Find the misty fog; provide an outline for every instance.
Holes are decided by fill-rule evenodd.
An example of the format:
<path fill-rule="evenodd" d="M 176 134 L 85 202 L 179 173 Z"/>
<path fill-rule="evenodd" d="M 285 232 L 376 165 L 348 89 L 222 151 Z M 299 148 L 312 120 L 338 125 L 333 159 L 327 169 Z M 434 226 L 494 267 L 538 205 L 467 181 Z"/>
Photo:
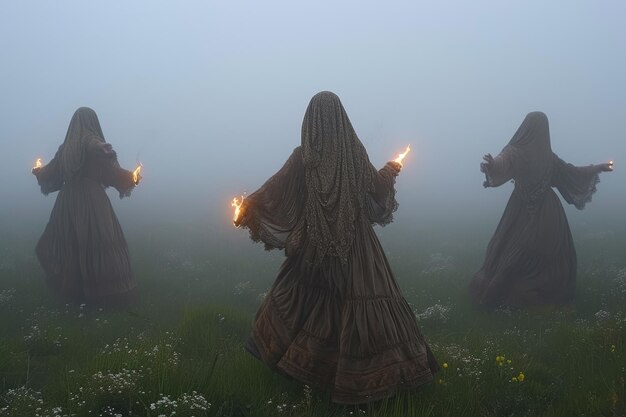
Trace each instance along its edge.
<path fill-rule="evenodd" d="M 626 2 L 569 0 L 377 1 L 198 0 L 162 1 L 13 0 L 0 2 L 0 388 L 0 416 L 141 416 L 301 417 L 554 416 L 626 415 L 626 42 Z M 363 189 L 361 180 L 337 193 L 338 217 L 321 202 L 302 207 L 297 199 L 302 161 L 293 158 L 277 192 L 250 202 L 252 215 L 238 218 L 271 247 L 284 245 L 259 224 L 288 224 L 293 231 L 274 230 L 290 251 L 264 251 L 247 230 L 234 227 L 231 199 L 256 190 L 280 169 L 300 143 L 302 122 L 310 99 L 324 89 L 337 93 L 372 163 L 380 169 L 411 144 L 396 184 L 397 210 L 390 225 L 371 229 L 367 221 L 386 223 L 395 204 L 389 193 L 393 164 L 381 175 L 366 216 L 347 207 Z M 495 235 L 514 184 L 483 188 L 482 155 L 498 155 L 529 112 L 543 111 L 549 118 L 552 151 L 576 167 L 614 161 L 614 172 L 602 172 L 592 202 L 579 211 L 559 196 L 567 221 L 542 176 L 535 190 L 522 186 Z M 143 179 L 124 200 L 113 187 L 106 189 L 123 234 L 97 184 L 114 182 L 123 192 L 133 186 L 131 175 L 101 156 L 82 167 L 80 182 L 66 184 L 47 229 L 58 193 L 43 195 L 31 170 L 38 157 L 47 165 L 63 142 L 72 116 L 78 107 L 93 108 L 122 168 L 132 170 L 141 162 Z M 596 171 L 565 168 L 559 163 L 550 175 L 580 207 L 594 188 Z M 545 118 L 537 130 L 533 144 L 545 144 Z M 286 203 L 273 214 L 266 209 L 278 194 Z M 319 108 L 340 114 L 334 96 Z M 92 112 L 86 112 L 86 128 L 96 127 Z M 105 146 L 92 140 L 89 145 L 107 155 Z M 362 162 L 361 151 L 344 151 Z M 318 189 L 311 198 L 326 198 Z"/>
<path fill-rule="evenodd" d="M 0 230 L 34 242 L 47 222 L 56 195 L 42 196 L 29 170 L 37 156 L 48 162 L 62 142 L 72 114 L 79 106 L 91 106 L 98 114 L 106 138 L 116 149 L 121 166 L 131 170 L 139 160 L 144 164 L 144 180 L 129 199 L 119 200 L 114 190 L 108 193 L 124 229 L 130 231 L 161 224 L 190 225 L 243 241 L 248 237 L 231 226 L 230 198 L 243 192 L 252 192 L 282 166 L 294 147 L 299 146 L 302 118 L 310 97 L 322 89 L 338 93 L 372 162 L 380 168 L 410 143 L 413 149 L 397 182 L 399 209 L 392 224 L 381 233 L 430 229 L 480 228 L 487 238 L 495 227 L 513 186 L 508 183 L 497 189 L 483 189 L 479 164 L 484 153 L 498 154 L 529 111 L 540 110 L 549 116 L 553 150 L 568 163 L 583 165 L 615 160 L 615 173 L 603 174 L 593 202 L 581 213 L 569 205 L 565 208 L 574 230 L 605 231 L 624 228 L 623 213 L 626 203 L 621 162 L 626 162 L 626 82 L 626 58 L 623 52 L 625 5 L 621 3 L 559 2 L 353 2 L 145 2 L 19 1 L 0 5 L 0 152 L 4 158 L 0 168 Z"/>

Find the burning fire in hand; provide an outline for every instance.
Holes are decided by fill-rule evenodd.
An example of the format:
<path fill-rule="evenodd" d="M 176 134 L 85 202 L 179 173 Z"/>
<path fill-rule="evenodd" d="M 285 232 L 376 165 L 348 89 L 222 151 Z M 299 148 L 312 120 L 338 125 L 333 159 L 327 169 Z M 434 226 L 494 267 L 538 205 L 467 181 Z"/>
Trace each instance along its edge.
<path fill-rule="evenodd" d="M 400 166 L 403 166 L 403 160 L 411 150 L 410 145 L 408 145 L 404 152 L 399 155 L 399 156 L 393 161 L 400 164 Z"/>
<path fill-rule="evenodd" d="M 240 215 L 241 207 L 245 199 L 245 195 L 241 195 L 240 198 L 234 197 L 231 203 L 231 206 L 234 207 L 233 222 L 236 226 Z"/>
<path fill-rule="evenodd" d="M 36 161 L 34 167 L 33 165 L 33 170 L 38 169 L 42 167 L 42 159 L 40 158 L 39 157 Z"/>
<path fill-rule="evenodd" d="M 133 177 L 133 181 L 135 185 L 138 185 L 141 178 L 140 171 L 141 173 L 142 166 L 143 166 L 141 162 L 140 161 L 138 165 L 132 173 Z"/>

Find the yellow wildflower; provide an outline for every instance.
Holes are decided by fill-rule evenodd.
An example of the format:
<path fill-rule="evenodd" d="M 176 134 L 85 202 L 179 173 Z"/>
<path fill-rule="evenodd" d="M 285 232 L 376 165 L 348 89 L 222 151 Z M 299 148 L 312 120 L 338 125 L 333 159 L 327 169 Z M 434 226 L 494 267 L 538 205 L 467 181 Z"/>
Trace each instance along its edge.
<path fill-rule="evenodd" d="M 517 378 L 520 381 L 518 382 L 523 382 L 525 378 L 525 376 L 523 372 L 520 372 Z"/>
<path fill-rule="evenodd" d="M 448 368 L 448 364 L 447 363 L 443 363 L 443 365 L 442 365 L 444 369 L 447 369 Z"/>
<path fill-rule="evenodd" d="M 511 382 L 517 382 L 518 380 L 518 378 L 517 377 L 513 377 L 511 380 Z"/>

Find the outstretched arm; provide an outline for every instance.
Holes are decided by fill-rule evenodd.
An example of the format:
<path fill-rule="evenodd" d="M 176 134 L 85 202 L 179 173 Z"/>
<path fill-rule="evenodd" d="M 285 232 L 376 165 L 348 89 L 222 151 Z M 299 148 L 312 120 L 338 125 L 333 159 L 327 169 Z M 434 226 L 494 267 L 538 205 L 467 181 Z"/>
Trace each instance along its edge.
<path fill-rule="evenodd" d="M 56 155 L 48 164 L 42 167 L 32 169 L 32 173 L 36 177 L 42 193 L 46 195 L 53 192 L 60 190 L 63 184 L 63 180 L 58 161 Z"/>
<path fill-rule="evenodd" d="M 581 210 L 585 207 L 586 203 L 590 202 L 596 190 L 596 186 L 599 182 L 599 173 L 613 171 L 613 163 L 608 163 L 578 167 L 561 160 L 558 156 L 554 155 L 555 161 L 555 172 L 553 178 L 553 183 L 566 201 Z"/>
<path fill-rule="evenodd" d="M 235 222 L 235 226 L 249 229 L 251 239 L 256 242 L 261 241 L 265 244 L 265 249 L 282 249 L 289 246 L 288 237 L 296 230 L 303 211 L 306 194 L 305 174 L 301 150 L 299 146 L 293 152 L 282 168 L 262 185 L 259 189 L 243 201 L 239 217 Z"/>
<path fill-rule="evenodd" d="M 133 174 L 132 172 L 122 168 L 116 158 L 108 158 L 108 160 L 104 161 L 103 182 L 104 186 L 112 186 L 118 191 L 120 199 L 126 197 L 130 197 L 132 191 L 136 185 L 133 179 Z"/>
<path fill-rule="evenodd" d="M 372 223 L 377 223 L 381 225 L 385 225 L 389 223 L 393 220 L 393 213 L 397 210 L 398 204 L 395 198 L 395 180 L 401 171 L 402 165 L 394 161 L 389 161 L 382 169 L 376 170 L 372 165 L 371 169 L 372 173 L 373 190 L 369 194 L 367 201 L 367 205 L 369 218 Z"/>
<path fill-rule="evenodd" d="M 483 156 L 483 161 L 480 165 L 480 169 L 485 175 L 484 187 L 497 187 L 507 182 L 513 178 L 514 174 L 514 168 L 515 152 L 513 147 L 506 146 L 499 155 L 494 158 L 490 153 Z"/>
<path fill-rule="evenodd" d="M 116 188 L 119 193 L 120 198 L 129 197 L 136 184 L 134 182 L 133 173 L 120 167 L 116 153 L 113 149 L 111 144 L 94 139 L 89 143 L 88 148 L 89 155 L 92 160 L 96 160 L 102 167 L 102 180 L 104 185 Z"/>

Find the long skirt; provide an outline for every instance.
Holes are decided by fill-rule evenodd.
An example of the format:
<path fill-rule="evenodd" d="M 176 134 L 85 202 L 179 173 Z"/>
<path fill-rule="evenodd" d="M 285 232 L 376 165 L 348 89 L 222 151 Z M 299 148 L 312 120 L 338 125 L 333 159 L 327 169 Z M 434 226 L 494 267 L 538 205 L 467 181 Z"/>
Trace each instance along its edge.
<path fill-rule="evenodd" d="M 123 233 L 103 186 L 97 182 L 83 176 L 65 184 L 58 194 L 50 219 L 36 247 L 37 256 L 45 272 L 48 286 L 56 293 L 66 300 L 77 302 L 114 303 L 124 303 L 132 301 L 136 295 L 136 283 L 132 277 L 127 244 Z"/>
<path fill-rule="evenodd" d="M 561 203 L 553 190 L 548 189 L 541 200 L 530 209 L 527 204 L 516 192 L 512 194 L 498 226 L 488 246 L 484 263 L 480 270 L 474 277 L 470 285 L 470 293 L 476 304 L 487 307 L 508 306 L 519 307 L 546 304 L 565 304 L 574 300 L 577 265 L 576 253 L 567 219 Z"/>
<path fill-rule="evenodd" d="M 305 384 L 330 390 L 334 403 L 357 404 L 383 399 L 403 388 L 416 388 L 433 380 L 433 374 L 440 368 L 418 327 L 414 314 L 401 293 L 379 242 L 371 225 L 358 228 L 348 262 L 342 264 L 338 258 L 328 258 L 318 267 L 307 266 L 303 255 L 288 257 L 282 266 L 278 276 L 256 316 L 251 337 L 246 347 L 269 366 Z"/>

